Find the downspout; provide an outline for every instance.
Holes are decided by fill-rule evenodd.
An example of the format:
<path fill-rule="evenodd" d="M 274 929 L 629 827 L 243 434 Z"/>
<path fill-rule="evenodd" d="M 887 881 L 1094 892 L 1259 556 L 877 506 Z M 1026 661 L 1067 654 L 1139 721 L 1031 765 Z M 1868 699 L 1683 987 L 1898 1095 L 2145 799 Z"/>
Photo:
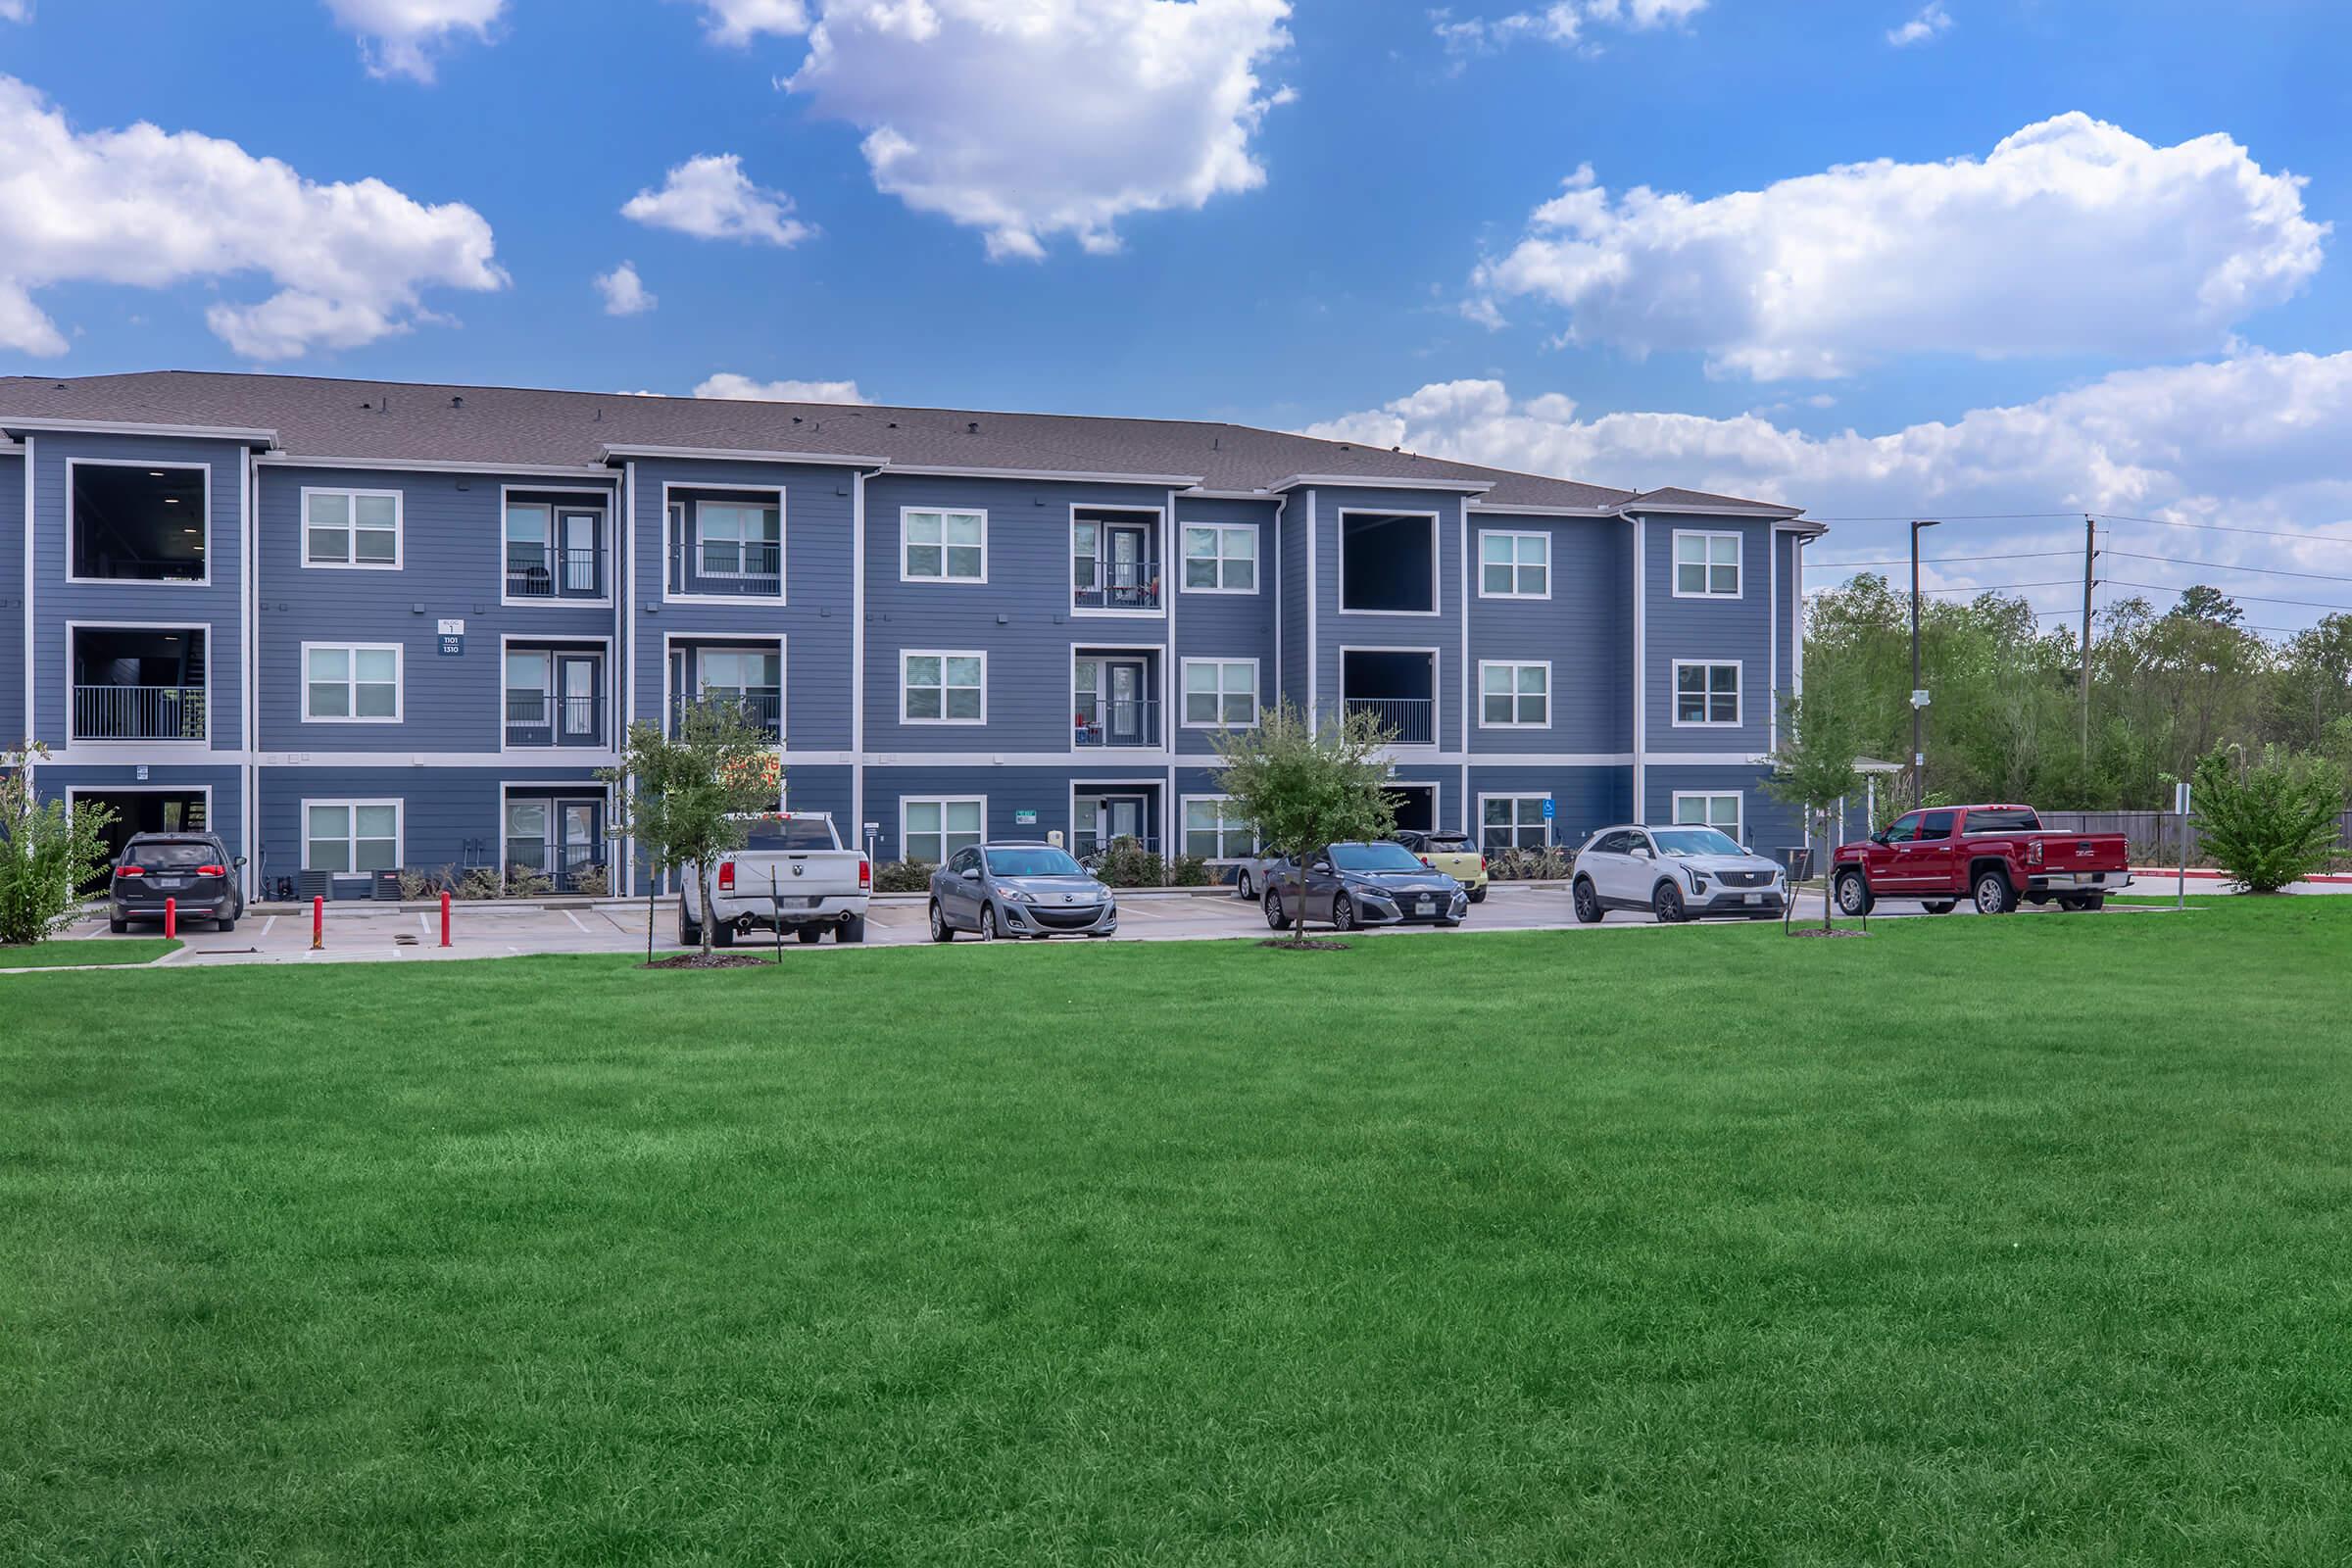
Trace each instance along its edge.
<path fill-rule="evenodd" d="M 243 674 L 241 786 L 242 854 L 247 862 L 240 875 L 240 890 L 247 902 L 251 902 L 253 880 L 260 858 L 258 842 L 258 739 L 261 540 L 258 514 L 259 497 L 258 456 L 252 448 L 245 449 L 241 470 L 241 596 L 244 611 L 240 654 Z"/>
<path fill-rule="evenodd" d="M 1278 499 L 1271 538 L 1274 545 L 1273 571 L 1275 610 L 1275 633 L 1274 687 L 1278 705 L 1291 696 L 1284 684 L 1284 626 L 1283 604 L 1285 586 L 1282 573 L 1282 564 L 1284 548 L 1284 526 L 1288 498 L 1287 492 Z M 1266 694 L 1261 691 L 1259 698 L 1261 710 L 1265 705 L 1263 699 Z"/>
<path fill-rule="evenodd" d="M 1162 665 L 1162 745 L 1167 757 L 1161 810 L 1163 885 L 1172 885 L 1172 862 L 1182 848 L 1180 808 L 1177 793 L 1176 739 L 1180 732 L 1176 678 L 1180 663 L 1177 634 L 1177 606 L 1181 585 L 1182 548 L 1176 489 L 1168 489 L 1160 544 L 1161 557 L 1159 578 L 1166 601 L 1165 645 Z"/>
<path fill-rule="evenodd" d="M 1317 722 L 1319 648 L 1317 638 L 1317 559 L 1318 555 L 1316 492 L 1310 487 L 1306 492 L 1306 571 L 1305 600 L 1307 619 L 1305 660 L 1306 681 L 1305 706 L 1310 731 Z"/>
<path fill-rule="evenodd" d="M 34 472 L 36 437 L 28 432 L 24 438 L 24 689 L 23 736 L 8 738 L 12 745 L 19 739 L 28 742 L 37 736 L 35 655 L 36 648 L 35 619 L 36 544 Z M 34 777 L 33 758 L 28 746 L 22 764 L 29 787 Z"/>
<path fill-rule="evenodd" d="M 1646 521 L 1638 514 L 1625 514 L 1634 527 L 1633 560 L 1634 668 L 1633 679 L 1633 797 L 1630 820 L 1642 824 L 1646 816 L 1646 720 L 1645 682 L 1647 670 L 1645 599 L 1646 595 L 1645 545 Z"/>
<path fill-rule="evenodd" d="M 853 469 L 852 696 L 850 746 L 852 757 L 852 820 L 849 826 L 848 841 L 862 851 L 868 846 L 865 834 L 865 767 L 864 727 L 866 695 L 865 656 L 866 534 L 865 500 L 867 469 Z"/>
<path fill-rule="evenodd" d="M 1471 532 L 1469 505 L 1466 500 L 1457 503 L 1457 604 L 1459 619 L 1459 662 L 1461 757 L 1457 808 L 1461 832 L 1471 837 L 1470 742 L 1475 696 L 1471 656 L 1468 580 L 1471 567 Z"/>
<path fill-rule="evenodd" d="M 636 466 L 634 460 L 624 461 L 614 543 L 616 636 L 622 652 L 615 662 L 619 668 L 620 737 L 623 747 L 636 719 L 637 670 L 635 657 L 636 608 L 635 604 Z M 636 895 L 637 858 L 633 838 L 618 838 L 614 845 L 621 875 L 613 881 L 614 891 L 624 900 Z M 625 791 L 629 782 L 623 777 L 618 788 Z"/>

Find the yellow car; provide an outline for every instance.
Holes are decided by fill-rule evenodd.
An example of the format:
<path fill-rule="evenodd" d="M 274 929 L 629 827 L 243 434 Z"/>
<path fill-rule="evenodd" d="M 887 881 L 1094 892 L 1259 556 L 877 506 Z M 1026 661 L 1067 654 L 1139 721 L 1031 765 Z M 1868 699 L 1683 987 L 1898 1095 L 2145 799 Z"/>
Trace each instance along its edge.
<path fill-rule="evenodd" d="M 1472 904 L 1483 903 L 1487 898 L 1490 878 L 1485 857 L 1467 836 L 1451 830 L 1423 831 L 1400 830 L 1395 834 L 1396 841 L 1419 858 L 1424 864 L 1452 877 L 1464 887 Z"/>

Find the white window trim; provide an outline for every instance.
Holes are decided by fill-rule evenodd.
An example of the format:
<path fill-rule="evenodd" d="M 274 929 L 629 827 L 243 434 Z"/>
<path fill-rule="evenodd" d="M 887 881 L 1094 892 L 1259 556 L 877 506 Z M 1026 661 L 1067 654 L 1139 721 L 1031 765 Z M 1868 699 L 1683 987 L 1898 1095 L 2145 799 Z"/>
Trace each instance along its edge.
<path fill-rule="evenodd" d="M 901 511 L 900 582 L 906 583 L 946 586 L 979 586 L 987 584 L 990 523 L 989 512 L 985 508 L 966 506 L 902 506 Z M 939 575 L 916 575 L 909 572 L 907 566 L 907 518 L 912 513 L 975 515 L 981 520 L 981 568 L 978 577 L 960 577 L 947 574 L 945 529 L 943 520 L 942 569 Z"/>
<path fill-rule="evenodd" d="M 772 644 L 778 659 L 779 739 L 788 737 L 790 679 L 788 637 L 766 632 L 734 633 L 721 630 L 689 632 L 663 631 L 662 645 L 662 731 L 665 737 L 675 735 L 672 700 L 681 695 L 669 689 L 673 656 L 679 644 L 755 645 L 762 650 Z M 728 651 L 752 651 L 732 648 Z"/>
<path fill-rule="evenodd" d="M 1679 729 L 1735 729 L 1743 727 L 1745 687 L 1743 661 L 1715 659 L 1673 660 L 1667 702 L 1671 727 Z M 1737 683 L 1734 692 L 1736 716 L 1730 720 L 1714 720 L 1687 721 L 1681 718 L 1679 710 L 1680 672 L 1691 667 L 1711 669 L 1729 667 L 1735 671 Z"/>
<path fill-rule="evenodd" d="M 1431 661 L 1432 680 L 1432 739 L 1427 743 L 1396 742 L 1389 750 L 1409 754 L 1425 762 L 1427 753 L 1438 749 L 1444 730 L 1445 675 L 1444 649 L 1436 646 L 1414 646 L 1343 644 L 1338 647 L 1337 673 L 1341 710 L 1344 714 L 1349 696 L 1346 684 L 1346 658 L 1352 653 L 1427 655 Z"/>
<path fill-rule="evenodd" d="M 663 543 L 662 562 L 662 602 L 733 606 L 780 606 L 788 604 L 790 567 L 789 553 L 790 510 L 785 486 L 728 484 L 721 482 L 688 482 L 666 480 L 661 485 L 662 523 Z M 721 496 L 751 497 L 774 496 L 778 511 L 779 591 L 774 595 L 699 594 L 670 590 L 671 549 L 686 551 L 694 548 L 699 526 L 700 501 L 711 498 L 711 492 Z M 672 491 L 685 491 L 694 500 L 671 501 Z"/>
<path fill-rule="evenodd" d="M 1491 801 L 1548 801 L 1554 804 L 1554 818 L 1547 820 L 1539 816 L 1538 826 L 1543 830 L 1544 846 L 1557 846 L 1560 842 L 1557 836 L 1556 798 L 1548 792 L 1498 791 L 1479 794 L 1475 802 L 1475 843 L 1481 852 L 1485 853 L 1484 835 L 1488 825 L 1485 820 L 1485 807 Z M 1514 819 L 1513 832 L 1518 828 Z"/>
<path fill-rule="evenodd" d="M 209 622 L 87 620 L 69 619 L 64 626 L 64 656 L 61 662 L 64 688 L 67 744 L 73 748 L 102 751 L 122 746 L 181 753 L 199 749 L 210 751 L 213 745 L 215 627 Z M 74 646 L 76 632 L 81 629 L 201 632 L 206 638 L 206 665 L 203 689 L 205 704 L 205 735 L 198 739 L 159 741 L 120 740 L 74 740 L 72 734 L 75 696 Z M 91 785 L 93 791 L 105 786 Z"/>
<path fill-rule="evenodd" d="M 1189 857 L 1189 807 L 1196 803 L 1230 804 L 1232 797 L 1215 792 L 1180 795 L 1176 825 L 1176 854 Z M 1240 826 L 1250 835 L 1250 848 L 1242 855 L 1233 857 L 1216 856 L 1203 858 L 1203 863 L 1211 865 L 1233 865 L 1252 857 L 1256 848 L 1256 837 L 1253 825 L 1246 822 Z M 1224 822 L 1224 813 L 1220 811 L 1220 822 Z M 1225 834 L 1220 830 L 1220 840 Z"/>
<path fill-rule="evenodd" d="M 314 869 L 311 863 L 312 835 L 309 830 L 309 813 L 314 807 L 347 808 L 351 809 L 350 827 L 344 842 L 356 861 L 357 813 L 360 808 L 390 807 L 394 812 L 394 870 L 406 866 L 405 838 L 406 819 L 405 800 L 394 798 L 304 798 L 300 803 L 300 868 L 306 872 Z M 329 873 L 338 877 L 373 879 L 376 872 L 353 869 Z"/>
<path fill-rule="evenodd" d="M 1178 701 L 1184 705 L 1180 727 L 1189 730 L 1236 730 L 1257 728 L 1262 708 L 1262 663 L 1257 658 L 1221 658 L 1205 657 L 1180 659 Z M 1194 665 L 1230 666 L 1248 663 L 1251 670 L 1251 715 L 1247 723 L 1196 722 L 1189 719 L 1189 683 L 1185 677 Z M 1218 692 L 1220 712 L 1224 697 L 1230 695 L 1223 687 L 1220 672 Z"/>
<path fill-rule="evenodd" d="M 1550 729 L 1552 724 L 1552 666 L 1549 661 L 1514 660 L 1483 660 L 1479 662 L 1477 686 L 1478 715 L 1477 727 L 1481 729 Z M 1489 721 L 1485 715 L 1485 676 L 1488 669 L 1497 667 L 1517 669 L 1540 666 L 1544 670 L 1544 716 L 1540 722 L 1529 722 L 1516 719 L 1500 722 Z M 1514 673 L 1512 697 L 1513 712 L 1517 711 L 1518 693 Z"/>
<path fill-rule="evenodd" d="M 911 804 L 938 805 L 941 808 L 941 824 L 942 856 L 932 865 L 944 865 L 952 853 L 946 850 L 947 826 L 946 808 L 957 805 L 978 805 L 980 816 L 980 825 L 976 842 L 984 846 L 989 840 L 988 797 L 984 795 L 912 795 L 899 797 L 897 824 L 900 861 L 909 859 L 908 841 L 907 808 Z"/>
<path fill-rule="evenodd" d="M 1744 845 L 1746 841 L 1744 833 L 1744 792 L 1738 790 L 1678 790 L 1671 792 L 1670 808 L 1671 826 L 1706 825 L 1715 826 L 1713 822 L 1688 823 L 1679 818 L 1681 804 L 1687 800 L 1706 801 L 1731 799 L 1738 808 L 1735 826 L 1727 832 L 1735 841 Z"/>
<path fill-rule="evenodd" d="M 988 653 L 984 650 L 947 650 L 903 648 L 899 653 L 900 722 L 904 725 L 976 727 L 987 724 L 988 697 Z M 921 718 L 908 716 L 908 686 L 906 667 L 907 661 L 916 657 L 941 659 L 942 662 L 942 716 L 935 718 Z M 947 695 L 945 661 L 952 659 L 973 659 L 980 662 L 980 716 L 976 718 L 958 718 L 946 716 Z"/>
<path fill-rule="evenodd" d="M 1177 524 L 1177 587 L 1179 592 L 1202 595 L 1254 596 L 1263 591 L 1262 530 L 1258 523 L 1190 521 Z M 1184 554 L 1183 534 L 1188 529 L 1205 529 L 1215 531 L 1219 537 L 1218 553 L 1213 557 L 1218 566 L 1218 585 L 1213 587 L 1192 587 L 1187 580 L 1189 560 Z M 1246 589 L 1223 586 L 1223 568 L 1226 558 L 1223 551 L 1223 535 L 1245 533 L 1250 536 L 1250 559 L 1255 586 Z"/>
<path fill-rule="evenodd" d="M 1071 503 L 1068 516 L 1069 530 L 1065 538 L 1065 576 L 1075 560 L 1075 529 L 1084 521 L 1100 526 L 1118 526 L 1100 517 L 1081 519 L 1076 515 L 1081 510 L 1095 513 L 1121 512 L 1152 518 L 1152 550 L 1159 555 L 1160 604 L 1148 610 L 1078 607 L 1073 597 L 1069 612 L 1073 617 L 1137 618 L 1165 618 L 1173 595 L 1168 591 L 1169 575 L 1167 556 L 1171 548 L 1168 536 L 1168 512 L 1164 509 L 1112 504 Z M 1099 564 L 1108 559 L 1101 553 L 1101 542 L 1099 538 L 1096 559 Z"/>
<path fill-rule="evenodd" d="M 1553 565 L 1552 536 L 1545 531 L 1529 529 L 1482 529 L 1478 530 L 1478 547 L 1473 564 L 1478 574 L 1478 598 L 1495 600 L 1547 601 L 1552 597 Z M 1545 544 L 1545 561 L 1544 564 L 1544 588 L 1540 595 L 1516 592 L 1518 564 L 1515 545 L 1512 568 L 1514 591 L 1499 593 L 1488 592 L 1484 586 L 1484 573 L 1488 564 L 1485 559 L 1484 546 L 1488 538 L 1540 539 Z"/>
<path fill-rule="evenodd" d="M 614 650 L 611 636 L 569 637 L 552 634 L 508 632 L 499 637 L 499 733 L 501 754 L 538 757 L 560 752 L 567 762 L 579 760 L 599 760 L 615 755 L 613 719 Z M 512 691 L 508 684 L 508 658 L 516 644 L 554 656 L 574 655 L 593 647 L 598 660 L 599 695 L 599 722 L 607 737 L 604 746 L 561 746 L 554 739 L 543 745 L 516 746 L 508 742 L 507 703 Z M 556 678 L 551 656 L 551 683 Z M 666 683 L 667 664 L 665 656 L 663 670 Z M 562 696 L 551 690 L 550 697 Z"/>
<path fill-rule="evenodd" d="M 401 570 L 405 560 L 405 492 L 391 489 L 327 486 L 304 486 L 299 489 L 299 564 L 303 569 L 341 570 Z M 351 503 L 350 520 L 345 529 L 348 556 L 344 561 L 314 561 L 309 554 L 309 504 L 314 495 L 343 496 Z M 356 559 L 357 501 L 362 498 L 389 498 L 393 503 L 393 558 L 389 563 L 362 562 Z"/>
<path fill-rule="evenodd" d="M 614 604 L 615 581 L 620 564 L 613 523 L 618 508 L 612 491 L 601 488 L 553 485 L 501 484 L 500 493 L 497 571 L 502 608 L 568 607 L 573 609 L 610 608 Z M 596 499 L 601 514 L 598 547 L 604 558 L 602 569 L 604 593 L 597 597 L 556 595 L 514 597 L 507 593 L 507 514 L 514 494 L 526 496 L 577 496 Z M 556 514 L 565 508 L 551 508 L 551 544 L 553 548 Z M 663 562 L 663 583 L 667 582 L 667 562 Z M 590 510 L 584 504 L 568 510 Z"/>
<path fill-rule="evenodd" d="M 1338 508 L 1335 525 L 1336 543 L 1335 612 L 1342 615 L 1437 617 L 1443 613 L 1442 513 L 1413 510 L 1391 510 L 1369 507 Z M 1427 518 L 1431 532 L 1431 608 L 1427 610 L 1349 609 L 1346 603 L 1347 519 L 1352 515 Z"/>
<path fill-rule="evenodd" d="M 1734 601 L 1741 599 L 1744 593 L 1744 534 L 1736 530 L 1698 530 L 1675 529 L 1672 534 L 1669 556 L 1670 587 L 1673 598 L 1701 600 Z M 1686 538 L 1708 540 L 1731 538 L 1739 546 L 1740 555 L 1735 564 L 1737 585 L 1731 593 L 1704 591 L 1693 593 L 1684 591 L 1680 585 L 1680 542 Z"/>
<path fill-rule="evenodd" d="M 212 573 L 214 543 L 212 520 L 214 509 L 212 465 L 202 462 L 69 457 L 66 463 L 66 526 L 63 567 L 66 582 L 94 584 L 112 588 L 192 588 L 210 586 L 214 580 Z M 172 470 L 201 471 L 204 475 L 203 527 L 204 575 L 195 579 L 87 578 L 74 575 L 76 529 L 74 512 L 74 469 L 81 466 Z"/>
<path fill-rule="evenodd" d="M 405 715 L 405 646 L 401 643 L 318 641 L 304 641 L 299 646 L 298 678 L 301 692 L 300 722 L 307 724 L 351 724 L 395 725 L 403 723 Z M 309 674 L 309 657 L 314 650 L 341 651 L 356 655 L 363 652 L 391 651 L 395 658 L 394 697 L 395 707 L 393 715 L 315 715 L 311 710 L 311 678 Z M 357 670 L 355 657 L 352 674 L 347 681 L 356 707 Z"/>

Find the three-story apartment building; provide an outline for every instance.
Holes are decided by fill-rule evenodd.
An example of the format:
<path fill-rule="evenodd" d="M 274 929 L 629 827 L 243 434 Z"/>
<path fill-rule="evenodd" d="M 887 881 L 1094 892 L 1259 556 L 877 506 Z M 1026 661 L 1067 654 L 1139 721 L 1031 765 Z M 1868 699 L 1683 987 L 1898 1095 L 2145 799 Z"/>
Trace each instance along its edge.
<path fill-rule="evenodd" d="M 1670 488 L 1635 493 L 1224 423 L 700 400 L 225 373 L 0 379 L 0 734 L 45 742 L 42 793 L 108 804 L 126 830 L 208 824 L 247 858 L 250 888 L 362 894 L 390 867 L 527 866 L 562 881 L 604 866 L 615 891 L 645 892 L 597 779 L 628 728 L 715 696 L 745 703 L 777 737 L 791 808 L 831 812 L 887 858 L 936 860 L 979 837 L 1064 837 L 1081 852 L 1120 835 L 1220 861 L 1250 847 L 1220 794 L 1211 738 L 1278 702 L 1375 711 L 1392 730 L 1402 824 L 1463 827 L 1491 847 L 1573 842 L 1610 820 L 1707 820 L 1763 847 L 1788 842 L 1794 826 L 1756 787 L 1799 663 L 1802 547 L 1822 530 L 1789 508 Z"/>

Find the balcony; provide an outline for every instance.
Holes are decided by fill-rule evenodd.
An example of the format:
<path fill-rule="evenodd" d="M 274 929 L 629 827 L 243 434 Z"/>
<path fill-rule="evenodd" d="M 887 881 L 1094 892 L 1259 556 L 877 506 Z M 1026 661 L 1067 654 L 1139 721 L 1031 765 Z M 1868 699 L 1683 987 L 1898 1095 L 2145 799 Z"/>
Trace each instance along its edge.
<path fill-rule="evenodd" d="M 1094 697 L 1083 693 L 1078 697 L 1074 727 L 1074 743 L 1079 749 L 1156 748 L 1159 744 L 1159 702 L 1150 699 L 1123 700 Z"/>
<path fill-rule="evenodd" d="M 510 692 L 506 700 L 506 745 L 512 748 L 534 747 L 600 747 L 603 743 L 603 701 L 600 695 L 559 696 L 536 692 Z"/>
<path fill-rule="evenodd" d="M 1073 604 L 1076 609 L 1152 612 L 1161 607 L 1161 585 L 1158 562 L 1147 559 L 1102 560 L 1081 557 L 1074 560 Z"/>
<path fill-rule="evenodd" d="M 1384 728 L 1393 732 L 1393 745 L 1435 745 L 1435 702 L 1427 699 L 1372 698 L 1348 698 L 1344 700 L 1345 710 L 1348 715 L 1369 714 Z"/>
<path fill-rule="evenodd" d="M 145 741 L 201 742 L 207 739 L 206 693 L 202 687 L 128 685 L 77 685 L 74 687 L 73 738 L 76 741 Z"/>
<path fill-rule="evenodd" d="M 158 463 L 153 466 L 73 459 L 68 465 L 71 501 L 71 574 L 74 579 L 199 583 L 207 580 L 208 469 L 202 466 Z"/>
<path fill-rule="evenodd" d="M 1433 650 L 1388 649 L 1348 649 L 1342 652 L 1342 709 L 1348 716 L 1367 715 L 1392 734 L 1391 745 L 1427 747 L 1437 744 L 1437 653 Z"/>
<path fill-rule="evenodd" d="M 754 598 L 777 598 L 782 596 L 782 546 L 777 542 L 706 541 L 695 545 L 673 546 L 669 553 L 669 591 L 674 594 Z"/>
<path fill-rule="evenodd" d="M 672 698 L 670 708 L 672 733 L 689 712 L 731 707 L 739 710 L 747 720 L 761 730 L 773 742 L 781 744 L 782 693 L 776 689 L 736 691 L 708 688 L 701 698 Z"/>
<path fill-rule="evenodd" d="M 604 594 L 604 552 L 599 548 L 561 549 L 547 546 L 510 542 L 507 549 L 506 595 L 514 599 L 603 598 Z"/>
<path fill-rule="evenodd" d="M 1162 608 L 1159 549 L 1161 515 L 1157 511 L 1121 508 L 1083 508 L 1074 513 L 1071 527 L 1073 610 L 1097 612 L 1157 612 Z"/>
<path fill-rule="evenodd" d="M 205 628 L 76 628 L 72 632 L 72 708 L 69 730 L 74 741 L 205 742 L 209 737 L 206 668 L 207 635 Z"/>

